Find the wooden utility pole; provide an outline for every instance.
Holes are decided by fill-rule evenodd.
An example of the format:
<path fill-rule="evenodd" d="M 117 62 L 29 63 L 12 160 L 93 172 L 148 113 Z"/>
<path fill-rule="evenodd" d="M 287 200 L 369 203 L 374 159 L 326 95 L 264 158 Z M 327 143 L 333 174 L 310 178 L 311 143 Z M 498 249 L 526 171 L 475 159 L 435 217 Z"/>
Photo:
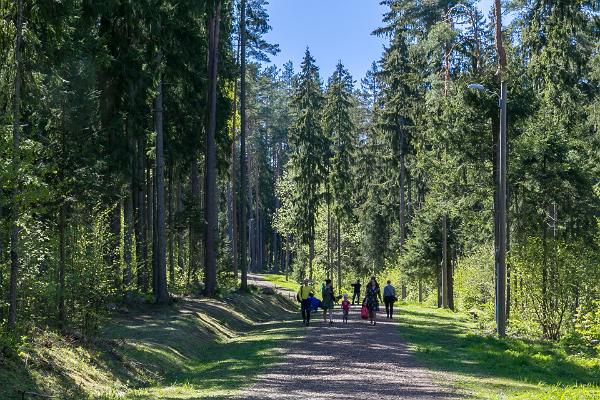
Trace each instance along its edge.
<path fill-rule="evenodd" d="M 506 334 L 506 260 L 507 238 L 507 212 L 506 208 L 507 198 L 506 182 L 507 166 L 507 85 L 504 79 L 504 74 L 506 67 L 506 56 L 502 39 L 502 30 L 501 9 L 500 0 L 495 0 L 495 41 L 499 66 L 498 71 L 501 81 L 501 89 L 499 105 L 500 109 L 500 123 L 498 139 L 498 165 L 499 169 L 498 174 L 498 247 L 496 251 L 496 305 L 495 303 L 497 329 L 498 335 L 503 338 Z"/>

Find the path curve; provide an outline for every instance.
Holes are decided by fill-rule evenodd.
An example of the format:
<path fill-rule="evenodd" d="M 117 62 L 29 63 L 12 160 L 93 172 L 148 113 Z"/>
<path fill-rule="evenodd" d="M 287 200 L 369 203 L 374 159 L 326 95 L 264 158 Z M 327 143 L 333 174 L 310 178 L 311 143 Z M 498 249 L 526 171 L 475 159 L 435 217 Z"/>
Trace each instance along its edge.
<path fill-rule="evenodd" d="M 239 399 L 317 399 L 330 400 L 334 398 L 351 399 L 423 399 L 446 400 L 463 398 L 449 384 L 443 381 L 443 375 L 433 376 L 431 372 L 419 365 L 412 353 L 401 340 L 397 323 L 384 318 L 379 320 L 376 326 L 370 326 L 368 322 L 360 320 L 358 308 L 353 306 L 348 324 L 341 323 L 341 313 L 336 311 L 335 318 L 336 322 L 332 325 L 323 322 L 321 313 L 316 313 L 309 327 L 301 328 L 301 339 L 282 342 L 280 348 L 276 349 L 282 356 L 282 361 L 270 367 L 265 373 L 258 376 L 253 385 L 243 391 Z M 253 279 L 255 283 L 259 283 L 261 279 Z"/>

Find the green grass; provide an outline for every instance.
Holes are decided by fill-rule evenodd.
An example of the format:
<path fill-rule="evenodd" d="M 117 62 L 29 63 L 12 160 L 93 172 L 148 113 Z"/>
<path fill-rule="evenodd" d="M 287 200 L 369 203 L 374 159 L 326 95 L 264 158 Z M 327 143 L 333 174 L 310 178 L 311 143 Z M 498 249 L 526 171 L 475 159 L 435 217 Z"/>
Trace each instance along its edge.
<path fill-rule="evenodd" d="M 278 287 L 287 289 L 294 292 L 298 291 L 301 284 L 295 281 L 290 277 L 286 282 L 285 275 L 277 274 L 264 274 L 263 276 L 266 280 L 272 282 Z"/>
<path fill-rule="evenodd" d="M 112 318 L 97 337 L 84 342 L 70 339 L 48 332 L 42 332 L 26 342 L 18 353 L 8 357 L 0 355 L 0 399 L 17 399 L 19 389 L 55 395 L 62 399 L 194 399 L 233 394 L 252 381 L 252 377 L 277 359 L 277 346 L 280 341 L 297 336 L 299 327 L 289 321 L 297 316 L 295 305 L 279 296 L 231 293 L 223 299 L 184 300 L 166 307 L 142 306 Z"/>
<path fill-rule="evenodd" d="M 399 311 L 401 336 L 415 352 L 419 360 L 427 367 L 442 374 L 449 375 L 456 385 L 464 389 L 477 399 L 577 400 L 600 399 L 600 359 L 573 355 L 557 344 L 513 338 L 499 339 L 493 336 L 482 333 L 468 316 L 448 311 L 414 305 L 401 305 Z"/>

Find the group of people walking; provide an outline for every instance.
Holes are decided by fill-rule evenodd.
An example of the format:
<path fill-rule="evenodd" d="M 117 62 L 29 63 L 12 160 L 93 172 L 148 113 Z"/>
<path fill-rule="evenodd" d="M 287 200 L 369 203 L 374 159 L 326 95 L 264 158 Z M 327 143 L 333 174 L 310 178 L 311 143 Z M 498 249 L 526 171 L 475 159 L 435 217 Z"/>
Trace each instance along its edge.
<path fill-rule="evenodd" d="M 361 317 L 364 319 L 369 319 L 371 325 L 376 325 L 376 318 L 379 311 L 379 306 L 382 301 L 385 305 L 387 318 L 392 319 L 394 304 L 397 300 L 395 289 L 390 280 L 388 280 L 382 294 L 379 284 L 374 276 L 368 281 L 362 302 L 363 303 L 359 303 L 362 295 L 360 281 L 358 280 L 352 285 L 353 289 L 352 304 L 348 299 L 348 294 L 337 297 L 330 279 L 326 279 L 321 288 L 322 300 L 318 300 L 314 295 L 315 291 L 309 280 L 305 279 L 297 294 L 297 299 L 301 305 L 301 311 L 303 322 L 307 327 L 310 323 L 311 313 L 316 312 L 320 307 L 323 311 L 323 319 L 326 323 L 328 318 L 330 324 L 333 324 L 333 311 L 336 303 L 342 298 L 341 306 L 343 313 L 343 322 L 347 322 L 350 312 L 351 305 L 362 304 Z"/>

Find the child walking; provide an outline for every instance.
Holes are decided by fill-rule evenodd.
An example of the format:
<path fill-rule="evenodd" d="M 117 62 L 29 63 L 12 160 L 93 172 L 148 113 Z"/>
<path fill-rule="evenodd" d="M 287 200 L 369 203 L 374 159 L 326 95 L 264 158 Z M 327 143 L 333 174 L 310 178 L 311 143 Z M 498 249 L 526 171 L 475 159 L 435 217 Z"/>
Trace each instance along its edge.
<path fill-rule="evenodd" d="M 342 305 L 343 313 L 343 322 L 346 323 L 348 322 L 348 318 L 350 307 L 350 302 L 348 299 L 348 295 L 347 293 L 343 295 L 343 300 L 341 304 Z"/>

